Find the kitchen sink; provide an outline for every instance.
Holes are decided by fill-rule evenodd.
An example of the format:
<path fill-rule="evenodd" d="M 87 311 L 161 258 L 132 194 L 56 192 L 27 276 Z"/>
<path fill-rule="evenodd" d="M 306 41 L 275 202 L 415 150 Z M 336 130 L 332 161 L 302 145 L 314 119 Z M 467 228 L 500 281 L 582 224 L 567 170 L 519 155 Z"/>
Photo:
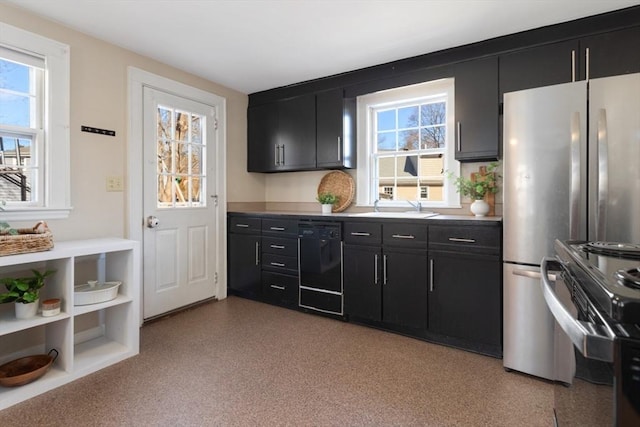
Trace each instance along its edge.
<path fill-rule="evenodd" d="M 416 218 L 414 219 L 426 218 L 438 215 L 438 213 L 425 211 L 424 212 L 410 211 L 405 212 L 367 212 L 350 214 L 349 217 L 362 217 L 385 218 L 410 218 L 408 219 Z"/>

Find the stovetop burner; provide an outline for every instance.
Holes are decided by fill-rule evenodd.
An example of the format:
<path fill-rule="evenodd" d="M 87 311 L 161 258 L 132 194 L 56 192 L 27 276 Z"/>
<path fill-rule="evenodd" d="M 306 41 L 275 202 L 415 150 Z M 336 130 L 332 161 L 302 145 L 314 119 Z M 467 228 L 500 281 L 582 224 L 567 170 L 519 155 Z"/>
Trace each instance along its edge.
<path fill-rule="evenodd" d="M 622 269 L 617 271 L 615 274 L 615 276 L 623 285 L 635 288 L 640 290 L 640 267 L 634 268 L 627 270 Z"/>
<path fill-rule="evenodd" d="M 596 241 L 584 243 L 581 248 L 586 251 L 594 253 L 625 258 L 636 258 L 640 259 L 640 244 L 625 243 L 613 242 Z"/>

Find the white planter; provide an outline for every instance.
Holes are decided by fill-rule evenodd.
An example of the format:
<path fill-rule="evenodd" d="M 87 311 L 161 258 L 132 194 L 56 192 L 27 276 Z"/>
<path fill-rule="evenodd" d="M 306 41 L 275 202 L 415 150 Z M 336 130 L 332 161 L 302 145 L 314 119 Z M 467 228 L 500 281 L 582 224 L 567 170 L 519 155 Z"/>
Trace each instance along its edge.
<path fill-rule="evenodd" d="M 489 213 L 490 207 L 488 203 L 483 200 L 476 200 L 471 204 L 470 208 L 471 212 L 476 216 L 485 216 Z"/>
<path fill-rule="evenodd" d="M 32 318 L 36 316 L 39 305 L 39 300 L 34 301 L 36 302 L 26 304 L 22 303 L 14 303 L 15 311 L 15 315 L 17 319 L 28 319 Z"/>
<path fill-rule="evenodd" d="M 322 214 L 331 214 L 332 212 L 333 204 L 321 204 L 322 212 Z"/>

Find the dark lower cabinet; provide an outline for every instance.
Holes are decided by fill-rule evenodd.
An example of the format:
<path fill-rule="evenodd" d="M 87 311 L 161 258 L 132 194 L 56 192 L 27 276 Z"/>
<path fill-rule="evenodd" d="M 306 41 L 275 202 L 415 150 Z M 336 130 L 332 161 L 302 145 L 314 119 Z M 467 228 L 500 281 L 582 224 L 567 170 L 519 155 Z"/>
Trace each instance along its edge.
<path fill-rule="evenodd" d="M 387 326 L 404 329 L 424 331 L 427 326 L 427 258 L 426 251 L 421 251 L 398 248 L 387 248 L 345 245 L 344 252 L 345 311 L 350 318 L 374 322 L 381 322 Z"/>
<path fill-rule="evenodd" d="M 384 322 L 390 324 L 414 330 L 424 331 L 427 327 L 428 312 L 427 293 L 428 289 L 427 276 L 428 271 L 427 252 L 400 248 L 391 248 L 385 247 L 383 251 L 382 298 L 382 317 Z"/>
<path fill-rule="evenodd" d="M 292 308 L 298 306 L 298 277 L 291 275 L 266 271 L 262 272 L 262 294 L 265 301 L 272 304 L 280 305 Z"/>
<path fill-rule="evenodd" d="M 261 239 L 260 235 L 242 234 L 229 233 L 228 238 L 228 289 L 230 293 L 254 299 L 260 299 L 262 294 L 261 283 L 260 249 Z"/>

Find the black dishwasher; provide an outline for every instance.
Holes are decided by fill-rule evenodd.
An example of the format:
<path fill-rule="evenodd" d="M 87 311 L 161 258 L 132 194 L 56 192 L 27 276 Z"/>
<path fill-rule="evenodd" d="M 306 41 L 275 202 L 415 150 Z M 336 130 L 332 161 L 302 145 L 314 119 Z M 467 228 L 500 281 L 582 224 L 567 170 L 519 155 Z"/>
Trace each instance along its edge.
<path fill-rule="evenodd" d="M 332 315 L 343 316 L 342 248 L 341 224 L 337 223 L 313 222 L 301 222 L 298 227 L 299 247 L 299 307 Z"/>

